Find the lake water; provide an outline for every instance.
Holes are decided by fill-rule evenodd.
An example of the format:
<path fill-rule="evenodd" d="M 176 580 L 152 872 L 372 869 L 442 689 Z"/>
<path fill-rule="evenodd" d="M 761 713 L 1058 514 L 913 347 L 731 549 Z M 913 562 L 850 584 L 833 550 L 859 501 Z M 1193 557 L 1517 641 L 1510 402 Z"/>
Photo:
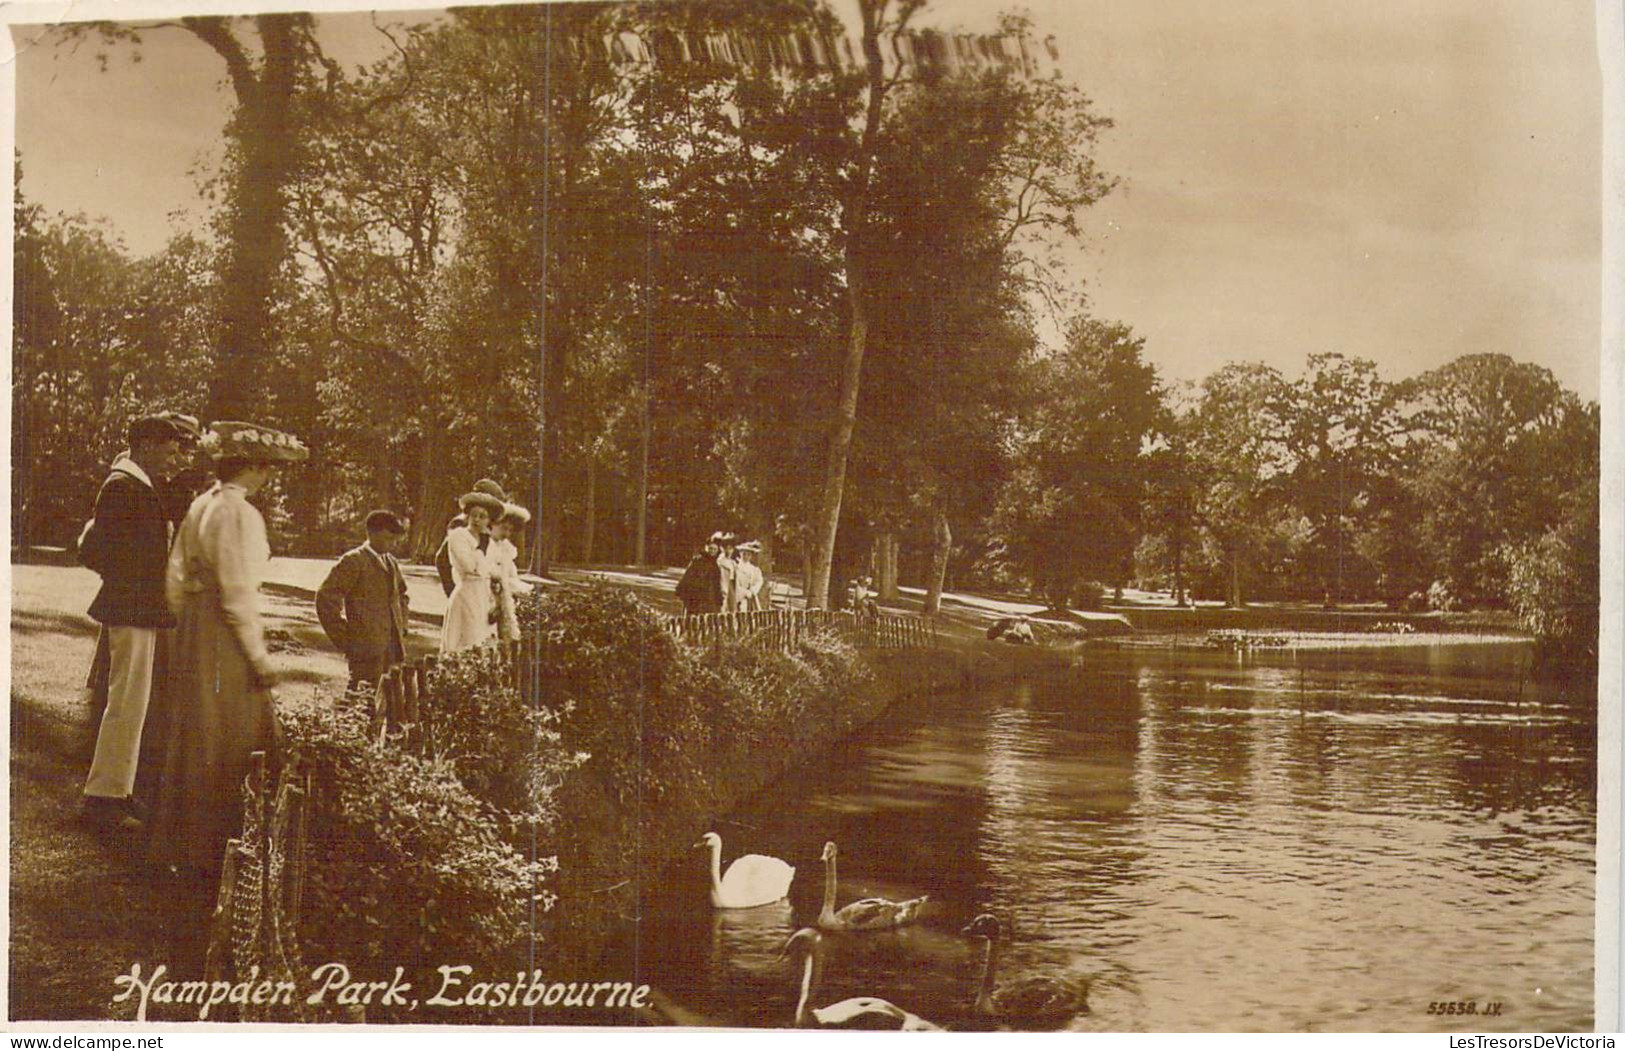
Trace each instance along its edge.
<path fill-rule="evenodd" d="M 788 906 L 714 913 L 706 903 L 700 851 L 670 871 L 648 906 L 638 953 L 641 976 L 718 1025 L 789 1025 L 801 974 L 776 956 L 790 932 L 815 918 L 822 893 L 824 840 L 840 844 L 840 904 L 867 895 L 933 898 L 920 925 L 893 933 L 828 935 L 826 973 L 813 1007 L 852 995 L 881 996 L 943 1025 L 965 1024 L 981 968 L 981 944 L 957 933 L 978 912 L 991 911 L 1013 925 L 998 972 L 1002 979 L 1046 972 L 1088 980 L 1090 1010 L 1068 1026 L 1080 1030 L 1590 1030 L 1592 1023 L 1596 755 L 1594 702 L 1524 683 L 1524 647 L 1473 645 L 1245 656 L 1148 648 L 1088 652 L 1068 674 L 900 705 L 816 766 L 792 774 L 720 824 L 726 861 L 745 851 L 780 856 L 799 868 Z M 1473 1001 L 1477 1018 L 1429 1015 L 1433 1001 Z"/>

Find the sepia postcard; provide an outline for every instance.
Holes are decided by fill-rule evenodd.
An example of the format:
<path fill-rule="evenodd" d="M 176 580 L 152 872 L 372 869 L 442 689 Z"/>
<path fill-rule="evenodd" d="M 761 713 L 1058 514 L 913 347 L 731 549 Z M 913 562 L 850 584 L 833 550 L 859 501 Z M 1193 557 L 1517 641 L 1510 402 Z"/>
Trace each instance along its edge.
<path fill-rule="evenodd" d="M 1548 1034 L 1566 1047 L 1610 1047 L 1619 1023 L 1621 202 L 1622 14 L 1618 0 L 1379 0 L 1357 5 L 1267 0 L 624 0 L 384 9 L 97 0 L 5 5 L 10 182 L 8 775 L 5 1027 L 17 1031 L 421 1026 L 984 1031 Z"/>

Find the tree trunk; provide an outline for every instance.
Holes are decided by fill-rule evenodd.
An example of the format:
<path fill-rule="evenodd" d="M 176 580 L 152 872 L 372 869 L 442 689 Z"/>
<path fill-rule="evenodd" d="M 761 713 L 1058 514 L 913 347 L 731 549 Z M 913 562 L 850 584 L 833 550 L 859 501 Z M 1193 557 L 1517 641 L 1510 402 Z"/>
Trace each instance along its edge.
<path fill-rule="evenodd" d="M 583 522 L 582 549 L 582 560 L 584 564 L 592 564 L 594 557 L 595 523 L 596 513 L 595 502 L 596 492 L 596 458 L 589 453 L 587 459 Z"/>
<path fill-rule="evenodd" d="M 878 558 L 879 566 L 878 597 L 880 601 L 893 602 L 898 601 L 898 555 L 899 543 L 894 533 L 887 531 L 878 538 Z"/>
<path fill-rule="evenodd" d="M 1240 562 L 1240 554 L 1239 549 L 1232 549 L 1230 563 L 1230 570 L 1229 607 L 1240 609 L 1244 606 L 1241 583 Z"/>
<path fill-rule="evenodd" d="M 642 419 L 636 512 L 634 564 L 640 566 L 647 564 L 647 522 L 649 495 L 648 488 L 649 460 L 652 424 L 649 395 L 646 381 L 642 406 Z"/>
<path fill-rule="evenodd" d="M 923 610 L 925 615 L 933 615 L 939 612 L 952 544 L 952 533 L 946 516 L 939 511 L 934 524 L 931 568 Z"/>
<path fill-rule="evenodd" d="M 456 512 L 456 498 L 461 494 L 456 490 L 448 431 L 433 420 L 424 437 L 420 474 L 420 489 L 412 517 L 408 549 L 418 561 L 431 561 L 445 537 L 447 523 Z"/>
<path fill-rule="evenodd" d="M 1173 595 L 1176 607 L 1185 608 L 1188 604 L 1186 599 L 1183 578 L 1183 535 L 1182 530 L 1176 527 L 1173 534 Z"/>
<path fill-rule="evenodd" d="M 867 282 L 862 257 L 867 229 L 867 213 L 875 143 L 884 106 L 885 84 L 884 66 L 880 48 L 880 25 L 887 0 L 858 0 L 862 26 L 862 46 L 868 84 L 865 123 L 859 145 L 858 168 L 851 188 L 842 206 L 842 224 L 846 232 L 844 255 L 850 322 L 836 416 L 831 430 L 819 519 L 815 528 L 812 574 L 807 599 L 808 607 L 829 608 L 829 588 L 837 537 L 847 463 L 855 424 L 862 367 L 867 338 Z"/>
<path fill-rule="evenodd" d="M 263 14 L 254 18 L 263 53 L 257 77 L 242 45 L 220 17 L 187 19 L 182 23 L 226 60 L 238 104 L 232 128 L 240 148 L 240 165 L 232 184 L 220 320 L 211 385 L 211 411 L 215 419 L 253 419 L 261 410 L 267 378 L 264 367 L 278 343 L 272 304 L 276 276 L 286 257 L 286 188 L 298 163 L 293 114 L 298 75 L 302 60 L 295 14 Z"/>

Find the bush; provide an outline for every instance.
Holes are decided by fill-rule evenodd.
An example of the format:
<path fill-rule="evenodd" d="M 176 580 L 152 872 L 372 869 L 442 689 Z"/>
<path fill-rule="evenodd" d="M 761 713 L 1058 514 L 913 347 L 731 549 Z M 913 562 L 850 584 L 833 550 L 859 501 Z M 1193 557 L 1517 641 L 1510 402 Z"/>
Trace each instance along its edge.
<path fill-rule="evenodd" d="M 338 701 L 330 711 L 288 710 L 282 720 L 288 749 L 311 765 L 310 844 L 301 949 L 306 961 L 345 961 L 354 973 L 388 975 L 396 963 L 467 962 L 499 972 L 527 969 L 537 931 L 535 918 L 553 907 L 556 897 L 545 885 L 557 870 L 557 858 L 525 858 L 509 844 L 515 819 L 476 798 L 462 785 L 450 763 L 420 759 L 369 735 L 367 714 L 353 701 Z"/>
<path fill-rule="evenodd" d="M 1453 612 L 1462 608 L 1462 603 L 1457 597 L 1451 584 L 1442 580 L 1436 580 L 1429 587 L 1427 593 L 1427 601 L 1429 609 L 1440 612 Z"/>
<path fill-rule="evenodd" d="M 1582 677 L 1597 665 L 1600 581 L 1600 551 L 1597 509 L 1594 503 L 1574 514 L 1533 542 L 1505 546 L 1497 553 L 1506 573 L 1505 593 L 1522 626 L 1538 638 L 1537 658 L 1544 672 L 1572 670 L 1577 666 Z"/>
<path fill-rule="evenodd" d="M 674 782 L 692 776 L 693 756 L 708 750 L 709 726 L 722 703 L 718 687 L 666 631 L 653 610 L 624 591 L 595 587 L 554 590 L 532 596 L 521 608 L 521 631 L 528 638 L 539 638 L 544 658 L 540 682 L 543 706 L 570 713 L 559 723 L 563 739 L 571 749 L 594 756 L 591 763 L 617 791 L 623 806 L 657 804 Z"/>
<path fill-rule="evenodd" d="M 434 722 L 434 745 L 439 756 L 452 764 L 460 780 L 474 795 L 501 810 L 515 812 L 544 829 L 555 819 L 554 795 L 567 775 L 589 757 L 565 749 L 559 730 L 560 721 L 569 715 L 573 703 L 566 699 L 559 707 L 527 706 L 508 683 L 504 668 L 493 650 L 477 646 L 448 656 L 437 662 L 427 681 Z"/>
<path fill-rule="evenodd" d="M 1085 611 L 1099 611 L 1104 607 L 1105 593 L 1104 586 L 1096 582 L 1089 582 L 1078 585 L 1075 589 L 1073 596 L 1074 608 Z"/>

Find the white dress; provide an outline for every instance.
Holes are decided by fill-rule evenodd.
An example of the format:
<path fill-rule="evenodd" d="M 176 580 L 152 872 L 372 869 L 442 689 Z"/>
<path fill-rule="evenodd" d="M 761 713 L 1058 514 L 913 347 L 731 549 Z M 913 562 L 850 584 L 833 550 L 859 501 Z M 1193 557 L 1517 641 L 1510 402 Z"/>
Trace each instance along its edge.
<path fill-rule="evenodd" d="M 724 554 L 719 554 L 716 561 L 720 571 L 720 585 L 721 610 L 726 613 L 734 612 L 736 607 L 736 593 L 735 582 L 738 562 Z"/>
<path fill-rule="evenodd" d="M 489 546 L 488 555 L 492 565 L 492 579 L 501 585 L 497 600 L 499 612 L 498 621 L 498 633 L 501 640 L 517 640 L 520 636 L 516 610 L 516 596 L 529 593 L 532 589 L 531 585 L 521 580 L 516 566 L 517 548 L 509 539 L 494 540 Z"/>
<path fill-rule="evenodd" d="M 741 560 L 736 564 L 735 577 L 735 608 L 741 612 L 755 611 L 765 608 L 760 601 L 760 594 L 764 581 L 761 569 L 753 563 Z"/>
<path fill-rule="evenodd" d="M 493 566 L 490 553 L 479 550 L 477 537 L 466 527 L 460 527 L 448 533 L 447 544 L 454 586 L 443 622 L 441 649 L 442 655 L 490 641 L 493 635 L 490 620 L 493 598 L 491 584 Z"/>

